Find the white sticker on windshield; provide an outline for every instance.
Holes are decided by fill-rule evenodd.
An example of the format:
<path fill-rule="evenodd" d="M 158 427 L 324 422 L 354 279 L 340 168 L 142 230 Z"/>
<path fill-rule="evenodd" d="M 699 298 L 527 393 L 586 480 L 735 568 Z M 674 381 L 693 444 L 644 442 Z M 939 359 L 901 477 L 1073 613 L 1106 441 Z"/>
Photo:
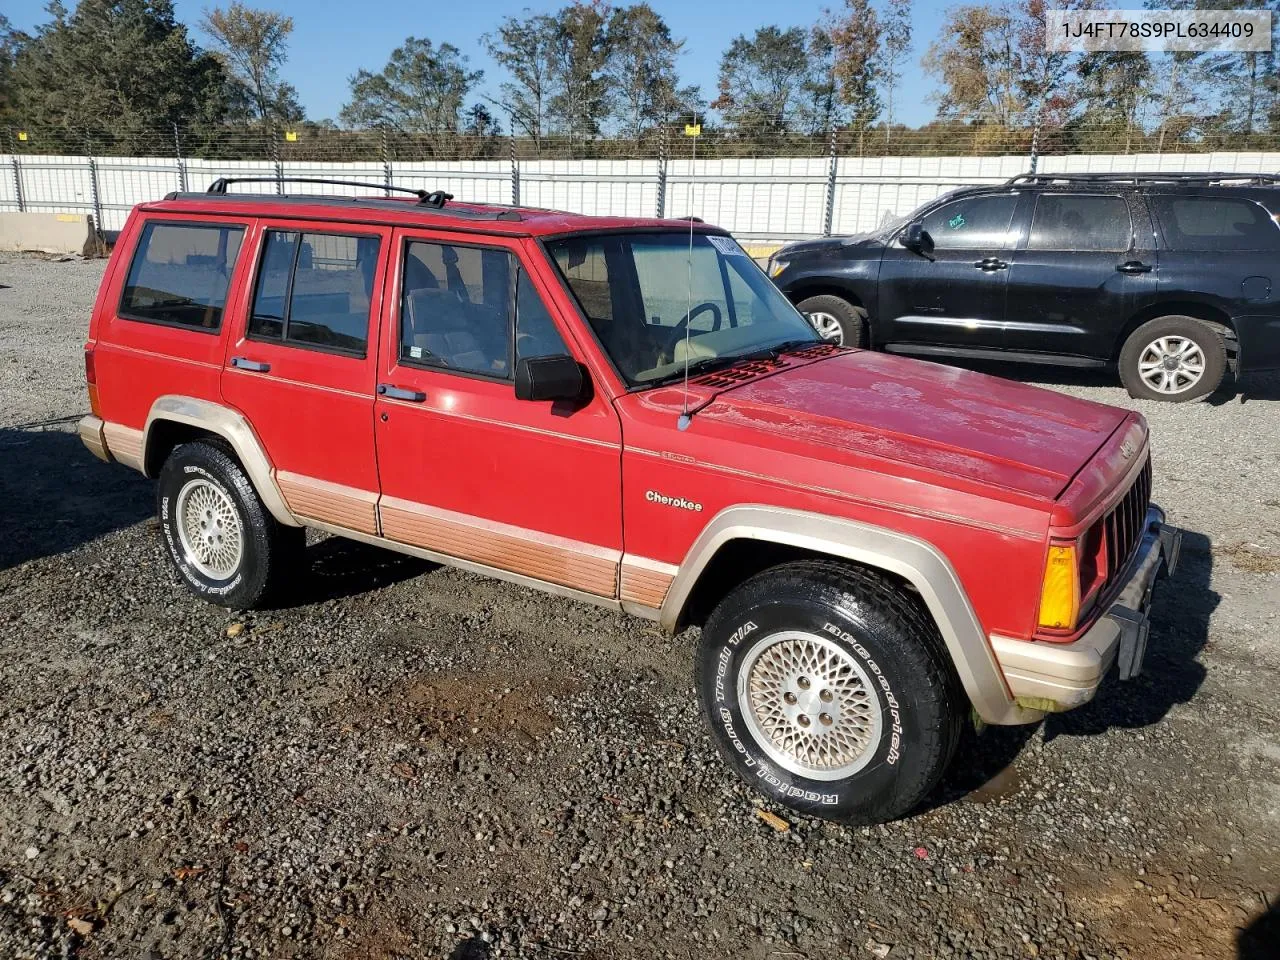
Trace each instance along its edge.
<path fill-rule="evenodd" d="M 726 256 L 746 256 L 745 252 L 732 237 L 713 235 L 709 235 L 708 239 L 713 246 L 721 253 Z"/>

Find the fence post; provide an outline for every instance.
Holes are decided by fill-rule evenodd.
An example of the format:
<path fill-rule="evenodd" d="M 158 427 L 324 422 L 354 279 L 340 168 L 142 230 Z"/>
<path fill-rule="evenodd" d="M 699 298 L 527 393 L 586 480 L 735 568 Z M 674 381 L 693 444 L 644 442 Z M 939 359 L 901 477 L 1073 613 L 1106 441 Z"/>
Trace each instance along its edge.
<path fill-rule="evenodd" d="M 188 191 L 188 180 L 185 160 L 182 155 L 180 135 L 178 124 L 176 122 L 172 123 L 179 191 L 184 193 Z"/>
<path fill-rule="evenodd" d="M 26 208 L 22 185 L 21 167 L 17 151 L 17 142 L 11 130 L 10 133 L 10 142 L 12 173 L 14 183 L 15 197 L 19 212 L 24 212 Z"/>
<path fill-rule="evenodd" d="M 1037 172 L 1039 140 L 1041 131 L 1041 118 L 1039 113 L 1037 113 L 1034 126 L 1030 152 L 1029 172 L 1033 174 Z"/>
<path fill-rule="evenodd" d="M 284 185 L 283 181 L 284 173 L 279 144 L 279 131 L 274 124 L 267 128 L 270 139 L 270 152 L 274 164 L 277 195 L 284 195 Z"/>
<path fill-rule="evenodd" d="M 831 126 L 829 142 L 829 166 L 826 190 L 823 230 L 823 235 L 828 236 L 832 235 L 837 177 L 838 157 L 836 128 Z"/>
<path fill-rule="evenodd" d="M 658 169 L 655 216 L 660 219 L 665 218 L 667 181 L 668 173 L 668 127 L 664 124 L 661 129 L 659 144 Z"/>
<path fill-rule="evenodd" d="M 391 188 L 393 184 L 393 174 L 390 151 L 389 138 L 387 129 L 384 125 L 381 129 L 381 144 L 383 164 L 384 192 L 387 197 L 391 196 Z"/>
<path fill-rule="evenodd" d="M 516 154 L 516 146 L 514 126 L 509 139 L 509 158 L 511 174 L 511 201 L 513 206 L 519 206 L 521 201 L 520 172 Z"/>
<path fill-rule="evenodd" d="M 91 140 L 86 136 L 85 147 L 87 156 L 91 190 L 91 198 L 94 214 L 94 236 L 100 251 L 104 236 L 101 200 L 97 164 L 93 154 L 93 145 Z"/>

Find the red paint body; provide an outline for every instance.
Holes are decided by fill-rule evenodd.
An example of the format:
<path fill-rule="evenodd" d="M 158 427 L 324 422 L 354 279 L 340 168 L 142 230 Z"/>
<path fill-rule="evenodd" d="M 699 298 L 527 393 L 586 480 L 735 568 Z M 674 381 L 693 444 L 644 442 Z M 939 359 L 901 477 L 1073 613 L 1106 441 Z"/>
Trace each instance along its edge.
<path fill-rule="evenodd" d="M 1034 636 L 1048 539 L 1078 536 L 1112 506 L 1146 456 L 1146 426 L 1139 415 L 968 371 L 895 356 L 834 348 L 787 356 L 758 375 L 726 385 L 714 373 L 691 381 L 689 407 L 697 409 L 687 430 L 676 429 L 685 396 L 680 385 L 628 392 L 539 244 L 541 238 L 585 230 L 688 229 L 686 224 L 521 210 L 522 221 L 479 221 L 447 215 L 418 209 L 275 202 L 265 196 L 251 206 L 214 197 L 165 200 L 137 208 L 120 236 L 89 327 L 103 420 L 141 430 L 157 396 L 178 393 L 223 403 L 246 415 L 276 469 L 676 565 L 717 511 L 734 504 L 768 504 L 849 518 L 908 534 L 933 544 L 954 566 L 985 630 L 1023 639 Z M 399 363 L 400 264 L 404 243 L 412 238 L 498 247 L 515 254 L 549 309 L 567 345 L 590 374 L 590 398 L 568 414 L 551 404 L 516 400 L 512 385 Z M 382 242 L 371 313 L 368 354 L 364 359 L 244 339 L 266 228 L 301 225 L 305 230 L 377 234 Z M 119 319 L 116 310 L 143 220 L 235 222 L 246 227 L 220 331 L 215 334 Z M 376 396 L 379 382 L 427 393 L 426 402 L 412 403 Z M 702 511 L 672 508 L 645 497 L 648 491 L 700 503 Z M 233 369 L 232 356 L 272 364 L 269 376 Z"/>

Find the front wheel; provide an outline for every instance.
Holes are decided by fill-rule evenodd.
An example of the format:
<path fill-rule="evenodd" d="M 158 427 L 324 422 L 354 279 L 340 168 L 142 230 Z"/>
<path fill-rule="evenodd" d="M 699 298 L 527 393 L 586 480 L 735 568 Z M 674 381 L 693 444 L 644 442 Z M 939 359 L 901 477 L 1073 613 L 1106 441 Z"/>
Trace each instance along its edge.
<path fill-rule="evenodd" d="M 804 315 L 815 329 L 824 339 L 840 345 L 852 347 L 864 347 L 867 342 L 867 311 L 849 303 L 841 297 L 832 295 L 818 295 L 806 299 L 797 304 L 797 310 Z"/>
<path fill-rule="evenodd" d="M 861 569 L 824 561 L 804 561 L 771 568 L 734 589 L 712 614 L 702 634 L 696 658 L 697 684 L 705 715 L 718 748 L 738 775 L 765 795 L 801 813 L 848 823 L 880 823 L 906 815 L 937 785 L 949 763 L 963 725 L 965 699 L 935 624 L 916 599 L 888 580 Z"/>
<path fill-rule="evenodd" d="M 1185 316 L 1165 316 L 1147 322 L 1132 333 L 1126 341 L 1119 356 L 1119 372 L 1123 383 L 1131 396 L 1144 399 L 1179 402 L 1197 399 L 1215 391 L 1223 380 L 1227 367 L 1226 350 L 1222 335 L 1212 326 L 1194 318 Z"/>

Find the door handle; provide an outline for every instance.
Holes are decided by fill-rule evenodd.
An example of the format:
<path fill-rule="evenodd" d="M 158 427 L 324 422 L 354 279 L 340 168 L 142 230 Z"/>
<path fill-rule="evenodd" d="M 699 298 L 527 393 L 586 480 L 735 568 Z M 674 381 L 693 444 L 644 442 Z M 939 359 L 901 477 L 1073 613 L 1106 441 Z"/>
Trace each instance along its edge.
<path fill-rule="evenodd" d="M 426 401 L 426 393 L 422 391 L 411 390 L 384 383 L 377 386 L 377 393 L 388 398 L 420 403 Z"/>
<path fill-rule="evenodd" d="M 1010 264 L 996 257 L 988 257 L 974 262 L 973 266 L 986 271 L 1006 269 Z"/>
<path fill-rule="evenodd" d="M 1132 275 L 1147 273 L 1153 269 L 1151 265 L 1136 260 L 1132 260 L 1117 265 L 1116 270 L 1122 273 Z"/>
<path fill-rule="evenodd" d="M 232 358 L 230 362 L 233 367 L 247 371 L 256 372 L 268 372 L 270 369 L 270 363 L 251 360 L 246 358 L 237 356 Z"/>

